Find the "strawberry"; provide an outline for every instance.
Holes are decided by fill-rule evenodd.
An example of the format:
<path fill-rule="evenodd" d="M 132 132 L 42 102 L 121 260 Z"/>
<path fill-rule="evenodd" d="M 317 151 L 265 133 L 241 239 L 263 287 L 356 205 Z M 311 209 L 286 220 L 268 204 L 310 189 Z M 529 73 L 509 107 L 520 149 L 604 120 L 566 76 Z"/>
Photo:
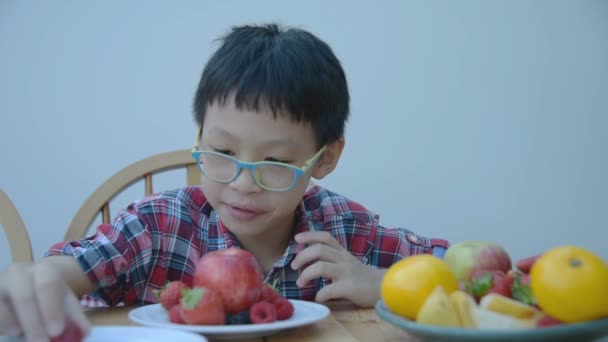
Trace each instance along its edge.
<path fill-rule="evenodd" d="M 170 309 L 168 313 L 169 319 L 170 322 L 178 324 L 185 324 L 186 322 L 182 319 L 181 314 L 181 307 L 179 304 L 175 305 Z"/>
<path fill-rule="evenodd" d="M 59 336 L 51 338 L 49 342 L 77 342 L 84 341 L 84 334 L 82 330 L 73 322 L 67 322 L 63 332 Z"/>
<path fill-rule="evenodd" d="M 277 320 L 277 312 L 274 304 L 267 302 L 263 301 L 259 301 L 254 303 L 249 310 L 249 316 L 251 323 L 257 324 L 264 323 L 269 323 L 273 322 Z"/>
<path fill-rule="evenodd" d="M 280 320 L 285 320 L 289 318 L 293 315 L 294 311 L 294 307 L 292 303 L 287 299 L 283 297 L 278 297 L 273 303 L 275 307 L 277 315 L 277 319 Z"/>
<path fill-rule="evenodd" d="M 531 256 L 520 260 L 515 263 L 516 268 L 523 272 L 523 273 L 528 274 L 530 271 L 533 265 L 540 256 L 542 254 L 538 254 L 538 255 Z"/>
<path fill-rule="evenodd" d="M 202 287 L 194 287 L 191 289 L 187 289 L 183 291 L 183 295 L 180 301 L 180 315 L 182 319 L 186 324 L 201 325 L 224 325 L 226 317 L 224 307 L 222 303 L 222 300 L 217 291 Z"/>
<path fill-rule="evenodd" d="M 264 301 L 272 303 L 273 302 L 280 296 L 279 294 L 274 288 L 267 284 L 264 284 L 262 288 L 261 295 L 258 301 Z"/>
<path fill-rule="evenodd" d="M 514 279 L 514 278 L 519 277 L 525 274 L 521 271 L 517 269 L 512 269 L 507 272 L 507 276 Z"/>
<path fill-rule="evenodd" d="M 182 295 L 181 293 L 183 289 L 187 289 L 189 287 L 181 281 L 173 281 L 168 283 L 162 288 L 153 292 L 157 299 L 161 304 L 164 309 L 168 311 L 175 305 L 179 304 Z"/>
<path fill-rule="evenodd" d="M 524 274 L 522 275 L 516 275 L 513 282 L 511 286 L 512 294 L 512 298 L 520 302 L 537 307 L 536 301 L 534 297 L 530 288 L 530 282 L 529 275 Z"/>
<path fill-rule="evenodd" d="M 530 285 L 530 276 L 527 274 L 525 274 L 520 277 L 521 284 L 528 286 Z"/>
<path fill-rule="evenodd" d="M 496 293 L 511 298 L 512 294 L 511 289 L 513 278 L 509 277 L 502 271 L 494 270 L 496 271 L 482 271 L 473 273 L 470 280 L 466 285 L 466 291 L 474 297 L 478 301 L 484 296 L 489 293 Z"/>
<path fill-rule="evenodd" d="M 543 317 L 537 322 L 536 327 L 539 328 L 554 326 L 559 325 L 565 324 L 564 323 L 552 317 L 546 315 Z"/>

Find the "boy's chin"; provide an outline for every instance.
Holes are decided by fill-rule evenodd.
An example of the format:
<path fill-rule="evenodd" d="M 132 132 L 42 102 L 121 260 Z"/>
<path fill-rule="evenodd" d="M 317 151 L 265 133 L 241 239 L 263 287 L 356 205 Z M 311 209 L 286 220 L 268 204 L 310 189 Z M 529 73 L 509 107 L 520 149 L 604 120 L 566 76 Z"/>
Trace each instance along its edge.
<path fill-rule="evenodd" d="M 268 231 L 267 226 L 258 223 L 248 222 L 224 222 L 224 225 L 228 231 L 229 231 L 237 237 L 249 237 L 262 236 Z"/>
<path fill-rule="evenodd" d="M 264 215 L 259 215 L 253 218 L 248 219 L 244 220 L 237 217 L 233 217 L 231 214 L 224 209 L 220 216 L 223 224 L 227 229 L 233 233 L 255 234 L 259 234 L 267 225 L 264 221 Z"/>

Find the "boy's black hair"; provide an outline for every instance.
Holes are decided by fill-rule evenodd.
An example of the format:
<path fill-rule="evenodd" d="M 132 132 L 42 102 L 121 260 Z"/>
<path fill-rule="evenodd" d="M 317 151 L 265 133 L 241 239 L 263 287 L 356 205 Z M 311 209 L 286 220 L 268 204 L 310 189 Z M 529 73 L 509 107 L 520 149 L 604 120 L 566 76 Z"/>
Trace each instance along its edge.
<path fill-rule="evenodd" d="M 317 142 L 319 146 L 335 141 L 344 134 L 344 127 L 349 115 L 349 95 L 346 78 L 340 63 L 328 45 L 307 31 L 295 28 L 283 29 L 274 23 L 260 26 L 247 25 L 235 27 L 225 36 L 220 39 L 222 43 L 218 50 L 212 55 L 203 71 L 194 100 L 194 115 L 198 124 L 202 125 L 207 108 L 217 100 L 222 106 L 229 96 L 234 95 L 236 107 L 257 111 L 262 106 L 268 106 L 274 114 L 285 113 L 294 121 L 311 123 L 315 131 Z"/>

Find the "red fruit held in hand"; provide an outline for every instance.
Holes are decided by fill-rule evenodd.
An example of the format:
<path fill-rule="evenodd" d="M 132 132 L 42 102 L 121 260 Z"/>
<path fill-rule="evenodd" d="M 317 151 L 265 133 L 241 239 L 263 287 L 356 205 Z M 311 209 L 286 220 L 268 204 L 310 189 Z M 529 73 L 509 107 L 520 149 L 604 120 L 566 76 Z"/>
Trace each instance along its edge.
<path fill-rule="evenodd" d="M 264 276 L 261 268 L 253 254 L 245 250 L 236 248 L 230 248 L 226 250 L 216 251 L 205 254 L 197 264 L 193 278 L 193 286 L 204 287 L 217 291 L 222 299 L 226 313 L 235 314 L 249 309 L 253 303 L 258 301 L 262 289 Z"/>
<path fill-rule="evenodd" d="M 180 302 L 181 309 L 180 311 L 182 320 L 188 324 L 199 325 L 225 325 L 225 313 L 221 298 L 217 292 L 210 289 L 198 287 L 194 287 L 191 289 L 184 290 L 182 298 Z"/>
<path fill-rule="evenodd" d="M 269 323 L 273 322 L 277 320 L 277 313 L 274 304 L 264 301 L 253 304 L 249 310 L 249 316 L 251 323 L 257 324 L 264 323 Z"/>
<path fill-rule="evenodd" d="M 280 296 L 278 292 L 268 284 L 264 284 L 261 290 L 261 294 L 259 300 L 260 301 L 264 301 L 272 303 L 273 302 Z"/>
<path fill-rule="evenodd" d="M 84 341 L 84 334 L 80 328 L 74 322 L 68 321 L 61 335 L 50 339 L 50 342 L 79 342 Z"/>
<path fill-rule="evenodd" d="M 520 260 L 515 263 L 516 268 L 523 272 L 523 273 L 528 274 L 530 271 L 533 265 L 536 261 L 541 255 L 541 254 L 529 257 Z"/>
<path fill-rule="evenodd" d="M 155 290 L 154 293 L 163 308 L 168 311 L 175 305 L 179 304 L 180 300 L 182 296 L 181 291 L 189 287 L 184 283 L 180 281 L 174 281 L 167 283 L 164 287 L 159 290 Z"/>
<path fill-rule="evenodd" d="M 294 311 L 294 307 L 292 303 L 287 299 L 283 297 L 278 297 L 273 303 L 275 307 L 277 315 L 277 319 L 280 320 L 284 320 L 288 319 L 293 315 Z"/>
<path fill-rule="evenodd" d="M 169 311 L 168 313 L 169 321 L 173 323 L 180 324 L 185 324 L 186 322 L 182 319 L 181 314 L 181 307 L 178 303 L 178 305 L 174 305 Z"/>

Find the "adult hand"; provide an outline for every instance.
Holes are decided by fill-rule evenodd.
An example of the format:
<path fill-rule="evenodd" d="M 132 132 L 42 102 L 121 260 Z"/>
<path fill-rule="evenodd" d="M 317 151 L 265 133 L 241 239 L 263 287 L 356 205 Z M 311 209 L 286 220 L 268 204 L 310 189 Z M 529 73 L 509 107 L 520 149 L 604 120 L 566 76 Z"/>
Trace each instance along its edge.
<path fill-rule="evenodd" d="M 53 337 L 60 336 L 68 324 L 75 324 L 86 336 L 90 329 L 89 323 L 84 314 L 78 300 L 72 290 L 65 282 L 61 272 L 50 263 L 17 263 L 10 266 L 0 276 L 0 334 L 16 335 L 25 335 L 26 341 L 31 342 L 48 341 Z"/>

